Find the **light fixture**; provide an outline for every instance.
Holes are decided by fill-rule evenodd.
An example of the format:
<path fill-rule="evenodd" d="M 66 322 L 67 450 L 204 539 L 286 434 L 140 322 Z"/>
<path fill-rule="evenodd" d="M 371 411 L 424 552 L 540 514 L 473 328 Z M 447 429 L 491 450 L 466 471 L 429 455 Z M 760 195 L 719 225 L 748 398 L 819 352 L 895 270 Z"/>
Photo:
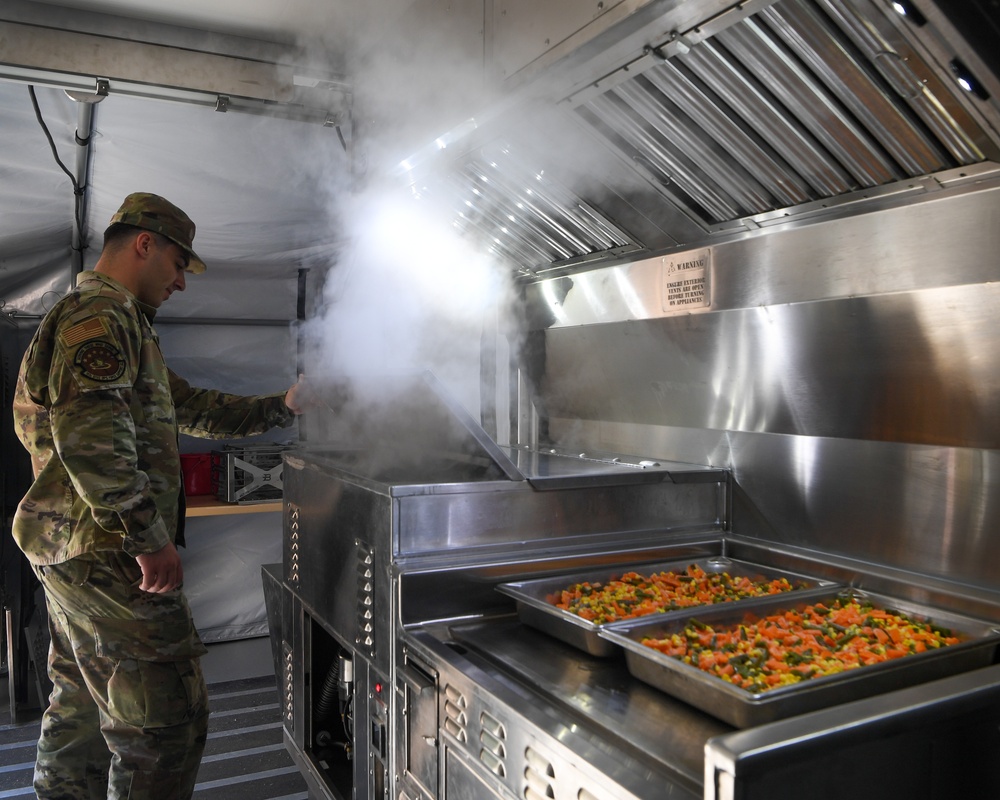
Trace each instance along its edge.
<path fill-rule="evenodd" d="M 925 25 L 927 21 L 920 11 L 908 0 L 892 0 L 891 7 L 899 14 L 918 27 Z"/>
<path fill-rule="evenodd" d="M 963 89 L 981 100 L 988 100 L 990 96 L 985 88 L 964 64 L 958 58 L 954 58 L 949 63 L 950 70 L 959 84 Z"/>

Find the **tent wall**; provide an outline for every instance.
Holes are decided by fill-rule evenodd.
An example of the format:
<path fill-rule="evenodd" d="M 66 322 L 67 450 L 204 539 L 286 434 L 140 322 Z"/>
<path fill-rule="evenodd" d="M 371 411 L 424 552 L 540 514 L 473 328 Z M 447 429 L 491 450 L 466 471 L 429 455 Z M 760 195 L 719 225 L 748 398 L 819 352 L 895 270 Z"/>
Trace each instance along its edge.
<path fill-rule="evenodd" d="M 347 151 L 335 131 L 313 122 L 227 113 L 184 103 L 110 95 L 95 106 L 83 236 L 83 268 L 91 268 L 100 254 L 102 231 L 123 197 L 134 190 L 161 193 L 183 208 L 199 226 L 194 245 L 209 267 L 205 275 L 191 276 L 186 289 L 161 308 L 155 322 L 168 364 L 193 383 L 245 394 L 281 391 L 294 382 L 298 368 L 297 320 L 303 272 L 323 273 L 335 264 L 339 236 L 333 199 L 351 179 Z M 75 271 L 72 257 L 74 197 L 72 181 L 56 161 L 52 148 L 70 172 L 75 165 L 78 103 L 60 89 L 37 86 L 38 117 L 26 84 L 0 82 L 0 172 L 6 190 L 0 194 L 0 347 L 5 365 L 5 395 L 2 438 L 5 522 L 30 480 L 26 459 L 13 433 L 8 402 L 22 353 L 40 318 L 73 285 Z M 280 559 L 280 515 L 265 513 L 193 519 L 188 523 L 187 586 L 198 627 L 208 642 L 266 633 L 259 565 Z M 221 445 L 182 437 L 182 451 L 208 450 Z M 256 438 L 287 443 L 298 435 L 295 427 Z M 54 141 L 51 148 L 42 123 Z"/>

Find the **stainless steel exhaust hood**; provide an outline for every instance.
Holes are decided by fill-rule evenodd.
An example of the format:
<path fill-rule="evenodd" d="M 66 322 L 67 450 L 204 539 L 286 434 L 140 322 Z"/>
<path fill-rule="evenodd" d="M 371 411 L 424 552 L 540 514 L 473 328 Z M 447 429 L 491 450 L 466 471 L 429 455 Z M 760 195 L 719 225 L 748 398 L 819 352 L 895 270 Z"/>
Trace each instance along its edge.
<path fill-rule="evenodd" d="M 414 195 L 444 205 L 461 231 L 475 237 L 528 275 L 619 259 L 625 254 L 707 244 L 726 236 L 798 218 L 835 213 L 873 199 L 921 194 L 995 172 L 1000 158 L 1000 80 L 982 54 L 982 41 L 974 48 L 936 7 L 924 1 L 925 13 L 903 15 L 914 4 L 872 0 L 785 0 L 739 4 L 719 11 L 719 2 L 650 2 L 632 14 L 633 21 L 647 15 L 640 28 L 626 16 L 566 53 L 566 42 L 507 80 L 514 85 L 502 110 L 495 110 L 430 157 L 408 160 Z M 961 72 L 972 76 L 974 92 L 963 89 L 957 79 Z"/>

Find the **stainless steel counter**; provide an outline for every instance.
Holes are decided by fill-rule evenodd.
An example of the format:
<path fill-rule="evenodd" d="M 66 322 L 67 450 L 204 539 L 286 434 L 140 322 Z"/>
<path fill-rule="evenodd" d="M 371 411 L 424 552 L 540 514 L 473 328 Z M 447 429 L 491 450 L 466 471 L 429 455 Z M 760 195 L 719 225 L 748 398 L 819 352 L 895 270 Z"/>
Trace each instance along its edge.
<path fill-rule="evenodd" d="M 502 696 L 504 683 L 515 683 L 534 695 L 533 707 L 542 708 L 568 730 L 587 730 L 605 742 L 608 751 L 644 766 L 644 786 L 633 787 L 638 797 L 662 797 L 663 786 L 672 783 L 696 797 L 701 797 L 705 742 L 711 737 L 732 731 L 730 726 L 631 677 L 620 653 L 610 658 L 590 656 L 510 617 L 480 622 L 427 628 L 409 634 L 416 645 L 461 668 L 465 663 L 480 668 L 479 678 L 489 674 L 489 683 L 480 687 Z M 661 776 L 661 780 L 649 784 L 646 773 Z M 529 710 L 523 706 L 512 710 L 523 715 Z M 556 739 L 565 740 L 565 732 L 556 733 Z"/>

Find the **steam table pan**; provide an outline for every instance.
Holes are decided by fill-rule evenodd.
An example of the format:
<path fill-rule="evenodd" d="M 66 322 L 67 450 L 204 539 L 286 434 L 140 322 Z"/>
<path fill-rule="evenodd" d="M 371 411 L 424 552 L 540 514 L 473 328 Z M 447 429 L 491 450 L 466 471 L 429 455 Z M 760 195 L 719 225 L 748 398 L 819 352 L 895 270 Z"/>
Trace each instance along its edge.
<path fill-rule="evenodd" d="M 631 564 L 621 564 L 548 578 L 504 583 L 497 586 L 497 590 L 515 599 L 520 620 L 527 625 L 547 633 L 594 656 L 607 657 L 618 651 L 618 644 L 600 637 L 600 631 L 636 621 L 631 618 L 597 625 L 571 612 L 558 608 L 550 598 L 557 597 L 563 589 L 581 582 L 604 583 L 620 578 L 626 572 L 636 572 L 645 576 L 662 572 L 683 572 L 690 565 L 697 565 L 707 573 L 745 576 L 755 581 L 767 581 L 785 578 L 798 590 L 828 588 L 836 584 L 815 578 L 722 556 L 713 556 L 666 562 L 650 562 Z M 658 618 L 679 616 L 685 620 L 705 606 L 696 606 L 682 609 L 661 612 L 651 615 Z M 742 604 L 750 600 L 734 600 L 721 605 Z"/>
<path fill-rule="evenodd" d="M 745 728 L 953 675 L 993 664 L 1000 639 L 1000 630 L 992 623 L 882 595 L 848 590 L 832 590 L 827 593 L 788 594 L 739 603 L 704 607 L 688 615 L 637 619 L 601 632 L 601 637 L 624 648 L 628 669 L 633 676 L 736 727 Z M 840 597 L 868 601 L 878 608 L 894 611 L 916 621 L 924 621 L 947 629 L 964 640 L 954 645 L 935 649 L 755 693 L 743 689 L 641 643 L 644 637 L 663 638 L 682 632 L 691 619 L 716 628 L 743 623 L 751 613 L 758 618 L 820 602 L 829 603 Z"/>

